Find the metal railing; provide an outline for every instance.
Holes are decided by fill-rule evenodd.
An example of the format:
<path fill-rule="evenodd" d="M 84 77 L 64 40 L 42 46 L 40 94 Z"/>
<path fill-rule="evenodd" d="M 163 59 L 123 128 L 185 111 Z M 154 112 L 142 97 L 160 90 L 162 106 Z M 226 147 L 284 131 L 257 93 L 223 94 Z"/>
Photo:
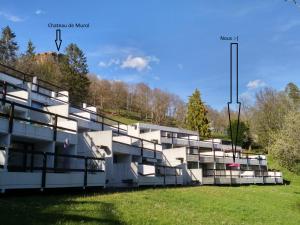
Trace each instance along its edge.
<path fill-rule="evenodd" d="M 40 94 L 47 97 L 66 103 L 69 103 L 60 99 L 56 98 L 60 96 L 67 97 L 69 96 L 63 94 L 59 92 L 63 90 L 60 86 L 59 86 L 44 80 L 40 79 L 37 81 L 40 83 L 33 83 L 33 78 L 36 76 L 32 74 L 28 74 L 9 66 L 0 63 L 0 72 L 7 74 L 17 79 L 20 79 L 23 83 L 28 82 L 32 83 L 32 91 Z M 53 97 L 51 93 L 55 93 L 56 97 Z"/>
<path fill-rule="evenodd" d="M 72 129 L 65 127 L 64 127 L 57 125 L 59 120 L 59 119 L 63 119 L 63 121 L 72 121 L 76 123 L 78 122 L 74 119 L 70 118 L 64 116 L 49 112 L 29 106 L 14 102 L 9 101 L 2 98 L 1 102 L 2 110 L 0 109 L 0 116 L 7 118 L 8 118 L 9 122 L 8 131 L 10 133 L 14 132 L 13 131 L 14 120 L 25 122 L 36 125 L 45 126 L 53 129 L 53 140 L 56 140 L 57 131 L 60 130 L 64 131 L 68 131 L 76 133 L 77 129 Z M 39 120 L 35 119 L 31 119 L 30 117 L 25 116 L 21 117 L 20 113 L 16 113 L 16 108 L 23 109 L 27 110 L 29 114 L 34 114 L 36 115 L 31 117 L 39 117 L 40 115 L 41 119 Z M 4 108 L 8 109 L 7 111 L 3 110 Z M 8 108 L 6 107 L 9 106 Z"/>
<path fill-rule="evenodd" d="M 44 188 L 46 185 L 47 173 L 62 173 L 83 172 L 83 186 L 86 187 L 88 183 L 88 174 L 100 173 L 105 171 L 105 158 L 91 157 L 83 156 L 79 155 L 63 154 L 59 154 L 50 152 L 34 151 L 25 151 L 27 150 L 9 148 L 8 153 L 8 163 L 7 168 L 8 172 L 30 172 L 28 173 L 37 172 L 42 172 L 41 188 Z M 77 164 L 82 166 L 82 168 L 71 168 L 59 167 L 57 162 L 58 158 L 65 158 L 75 160 Z M 14 160 L 14 157 L 22 160 L 19 163 Z M 53 156 L 53 162 L 51 166 L 49 162 Z M 0 151 L 5 151 L 5 147 L 4 149 L 0 149 Z M 72 166 L 72 163 L 68 164 Z M 12 165 L 15 163 L 17 165 Z"/>
<path fill-rule="evenodd" d="M 204 177 L 223 178 L 228 178 L 232 179 L 237 178 L 273 178 L 277 179 L 278 178 L 282 178 L 282 175 L 275 175 L 278 173 L 282 174 L 281 173 L 280 171 L 276 171 L 258 170 L 249 170 L 235 169 L 229 168 L 231 169 L 204 169 L 203 172 L 203 177 L 206 178 Z M 244 174 L 242 173 L 246 173 L 249 172 L 253 174 Z M 269 173 L 273 173 L 273 175 L 269 175 Z"/>
<path fill-rule="evenodd" d="M 218 150 L 212 149 L 211 154 L 204 153 L 203 154 L 199 148 L 195 148 L 187 147 L 187 154 L 190 155 L 198 155 L 200 160 L 201 157 L 212 157 L 217 159 L 228 158 L 233 158 L 232 155 L 225 155 L 225 152 L 221 150 Z M 254 153 L 250 153 L 249 152 L 245 153 L 237 153 L 236 155 L 236 159 L 246 159 L 247 161 L 250 160 L 257 160 L 261 162 L 262 161 L 266 161 L 266 159 Z M 223 153 L 223 155 L 217 155 L 215 154 L 219 152 Z M 253 156 L 255 157 L 250 157 Z"/>
<path fill-rule="evenodd" d="M 173 184 L 177 185 L 178 183 L 178 177 L 182 175 L 182 169 L 181 167 L 173 166 L 159 165 L 155 165 L 155 173 L 151 173 L 145 174 L 139 172 L 138 174 L 141 176 L 145 177 L 154 176 L 159 177 L 163 177 L 163 185 L 166 185 L 166 181 L 167 177 L 174 177 L 175 179 L 175 183 Z M 167 171 L 168 170 L 170 171 Z"/>
<path fill-rule="evenodd" d="M 153 159 L 154 158 L 156 158 L 158 149 L 157 150 L 157 146 L 161 146 L 162 145 L 155 142 L 144 139 L 127 134 L 127 130 L 120 128 L 120 124 L 119 121 L 113 120 L 110 121 L 114 121 L 118 122 L 116 127 L 113 125 L 109 124 L 105 122 L 105 119 L 109 119 L 101 116 L 101 115 L 94 113 L 96 115 L 101 117 L 100 122 L 99 119 L 88 118 L 83 116 L 72 113 L 69 114 L 75 117 L 85 120 L 97 123 L 101 125 L 101 129 L 104 130 L 104 126 L 106 126 L 112 128 L 113 135 L 116 136 L 122 136 L 126 137 L 130 139 L 130 143 L 136 143 L 134 144 L 129 144 L 122 142 L 121 142 L 114 140 L 114 142 L 117 142 L 121 144 L 125 144 L 129 145 L 133 147 L 136 147 L 141 149 L 141 156 L 143 156 L 144 150 L 152 151 L 154 155 Z M 146 147 L 144 147 L 148 145 L 152 145 L 153 149 Z"/>
<path fill-rule="evenodd" d="M 38 93 L 42 95 L 59 101 L 66 104 L 70 103 L 61 99 L 57 99 L 58 96 L 67 97 L 69 96 L 63 94 L 63 93 L 58 92 L 63 90 L 63 88 L 47 81 L 41 80 L 43 79 L 38 79 L 39 83 L 32 83 L 35 76 L 32 74 L 28 74 L 11 67 L 0 63 L 0 72 L 6 73 L 15 78 L 19 79 L 24 82 L 31 82 L 32 84 L 32 89 L 31 91 Z M 128 131 L 120 127 L 120 125 L 128 125 L 108 117 L 85 108 L 72 104 L 70 104 L 71 107 L 76 108 L 82 111 L 88 112 L 94 115 L 99 116 L 103 118 L 103 120 L 107 120 L 110 125 L 115 127 L 118 131 Z M 54 98 L 50 93 L 54 92 L 56 96 Z M 116 127 L 112 124 L 114 124 L 118 125 Z M 7 81 L 6 84 L 8 84 Z"/>

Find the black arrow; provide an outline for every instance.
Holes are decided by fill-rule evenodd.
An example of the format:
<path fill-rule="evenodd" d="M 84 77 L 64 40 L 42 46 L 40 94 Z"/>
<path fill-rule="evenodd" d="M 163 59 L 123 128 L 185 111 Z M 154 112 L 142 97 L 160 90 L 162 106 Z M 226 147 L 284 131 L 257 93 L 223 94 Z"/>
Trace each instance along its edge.
<path fill-rule="evenodd" d="M 56 31 L 56 37 L 55 42 L 58 52 L 60 50 L 61 44 L 62 43 L 61 36 L 61 31 L 62 30 L 58 29 Z"/>
<path fill-rule="evenodd" d="M 238 43 L 230 43 L 230 100 L 227 104 L 228 108 L 228 114 L 230 130 L 230 135 L 232 142 L 232 144 L 233 160 L 235 164 L 236 151 L 238 135 L 240 119 L 240 113 L 241 103 L 239 102 L 238 95 Z M 235 47 L 236 51 L 236 104 L 238 104 L 238 121 L 236 130 L 235 145 L 233 142 L 233 130 L 232 126 L 230 105 L 233 103 L 232 98 L 232 83 L 233 75 L 232 77 L 233 69 L 233 62 L 232 60 L 233 46 L 237 46 Z"/>

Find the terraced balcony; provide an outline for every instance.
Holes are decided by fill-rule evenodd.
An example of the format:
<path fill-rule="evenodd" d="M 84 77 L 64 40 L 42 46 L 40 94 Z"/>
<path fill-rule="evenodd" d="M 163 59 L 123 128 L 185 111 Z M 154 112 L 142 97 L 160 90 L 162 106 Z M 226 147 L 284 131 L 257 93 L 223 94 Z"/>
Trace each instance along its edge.
<path fill-rule="evenodd" d="M 7 166 L 7 170 L 0 171 L 0 188 L 2 191 L 6 189 L 18 189 L 35 188 L 39 189 L 65 187 L 90 187 L 94 186 L 101 187 L 105 187 L 105 159 L 103 158 L 88 157 L 77 155 L 61 154 L 57 154 L 49 152 L 32 151 L 28 151 L 17 149 L 8 149 L 10 160 Z M 11 158 L 10 154 L 14 154 L 14 159 Z M 3 147 L 0 151 L 6 151 Z"/>
<path fill-rule="evenodd" d="M 203 172 L 203 176 L 202 180 L 203 184 L 217 184 L 221 185 L 242 184 L 282 184 L 283 182 L 282 173 L 278 171 L 265 171 L 243 170 L 239 170 L 235 169 L 229 170 L 215 170 L 211 169 L 209 170 L 204 170 Z"/>

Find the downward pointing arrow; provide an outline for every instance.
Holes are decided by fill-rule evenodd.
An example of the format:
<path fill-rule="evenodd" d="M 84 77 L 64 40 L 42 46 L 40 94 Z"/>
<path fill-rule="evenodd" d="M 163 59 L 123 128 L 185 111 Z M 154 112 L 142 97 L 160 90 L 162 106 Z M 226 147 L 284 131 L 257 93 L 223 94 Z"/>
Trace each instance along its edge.
<path fill-rule="evenodd" d="M 230 100 L 227 104 L 228 108 L 228 114 L 230 130 L 230 135 L 232 143 L 233 161 L 234 161 L 233 165 L 235 165 L 236 150 L 237 144 L 239 127 L 240 119 L 240 113 L 241 103 L 239 102 L 238 95 L 238 43 L 231 43 L 230 46 Z M 235 143 L 234 145 L 233 140 L 233 131 L 231 117 L 231 112 L 230 105 L 233 104 L 232 97 L 232 89 L 233 89 L 232 85 L 233 75 L 232 77 L 233 71 L 233 62 L 232 60 L 233 46 L 235 46 L 236 52 L 236 96 L 236 103 L 238 106 L 238 116 L 237 121 L 238 121 L 236 130 Z"/>
<path fill-rule="evenodd" d="M 59 51 L 61 46 L 62 41 L 61 38 L 61 31 L 62 30 L 58 29 L 56 31 L 56 37 L 55 42 L 57 50 Z"/>

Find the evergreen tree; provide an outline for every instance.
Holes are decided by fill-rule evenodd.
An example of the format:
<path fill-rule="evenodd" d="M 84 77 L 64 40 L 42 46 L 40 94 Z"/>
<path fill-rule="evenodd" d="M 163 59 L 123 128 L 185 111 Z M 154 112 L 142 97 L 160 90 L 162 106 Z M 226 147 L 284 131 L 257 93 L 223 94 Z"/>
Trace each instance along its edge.
<path fill-rule="evenodd" d="M 188 128 L 194 130 L 198 131 L 200 137 L 209 137 L 210 135 L 210 129 L 209 122 L 207 116 L 207 110 L 204 104 L 201 99 L 200 92 L 197 88 L 194 93 L 189 98 L 187 115 L 187 119 L 186 123 Z"/>
<path fill-rule="evenodd" d="M 235 144 L 244 148 L 249 148 L 252 142 L 252 140 L 250 136 L 250 131 L 249 127 L 245 122 L 241 121 L 240 121 L 239 125 L 238 134 L 237 133 L 238 120 L 234 120 L 231 122 L 232 136 L 232 142 Z M 227 133 L 228 137 L 231 138 L 230 130 L 230 126 L 228 124 Z"/>
<path fill-rule="evenodd" d="M 35 55 L 35 46 L 34 46 L 32 41 L 30 40 L 29 39 L 27 46 L 26 54 L 25 55 L 30 57 L 34 57 Z"/>
<path fill-rule="evenodd" d="M 61 70 L 63 75 L 62 82 L 66 85 L 66 89 L 70 92 L 70 101 L 74 104 L 80 104 L 87 101 L 88 94 L 90 82 L 87 76 L 88 68 L 86 58 L 84 54 L 80 48 L 75 44 L 71 44 L 65 49 L 66 54 L 60 57 Z"/>
<path fill-rule="evenodd" d="M 1 62 L 7 65 L 13 65 L 15 62 L 17 57 L 17 53 L 18 47 L 17 43 L 15 40 L 16 35 L 13 33 L 9 26 L 6 27 L 2 29 L 2 33 L 0 41 L 0 62 Z"/>
<path fill-rule="evenodd" d="M 75 74 L 84 75 L 86 75 L 88 72 L 87 60 L 83 52 L 76 44 L 72 43 L 68 45 L 65 51 L 66 51 L 66 55 L 68 60 L 68 64 Z"/>
<path fill-rule="evenodd" d="M 299 109 L 300 105 L 300 91 L 297 85 L 291 82 L 289 83 L 288 83 L 285 89 L 285 91 L 290 99 L 291 99 L 293 104 L 295 107 L 295 108 Z"/>

